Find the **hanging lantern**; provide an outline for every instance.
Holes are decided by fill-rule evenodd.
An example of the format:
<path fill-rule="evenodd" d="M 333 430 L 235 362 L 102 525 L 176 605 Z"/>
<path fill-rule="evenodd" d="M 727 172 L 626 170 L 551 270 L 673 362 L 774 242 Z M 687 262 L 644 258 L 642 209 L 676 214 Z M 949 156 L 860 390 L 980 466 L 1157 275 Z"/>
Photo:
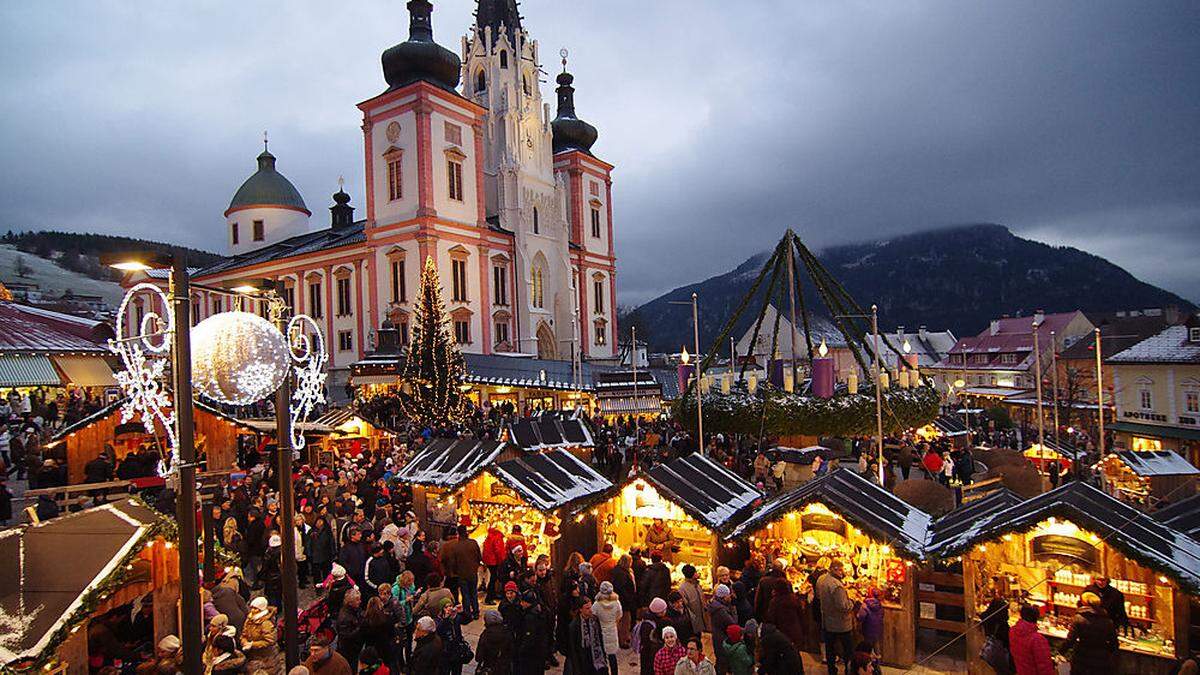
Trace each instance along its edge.
<path fill-rule="evenodd" d="M 196 391 L 211 399 L 227 404 L 245 405 L 265 399 L 278 389 L 289 371 L 290 353 L 284 336 L 267 320 L 255 314 L 237 311 L 216 314 L 202 321 L 191 330 L 192 346 L 192 380 Z"/>

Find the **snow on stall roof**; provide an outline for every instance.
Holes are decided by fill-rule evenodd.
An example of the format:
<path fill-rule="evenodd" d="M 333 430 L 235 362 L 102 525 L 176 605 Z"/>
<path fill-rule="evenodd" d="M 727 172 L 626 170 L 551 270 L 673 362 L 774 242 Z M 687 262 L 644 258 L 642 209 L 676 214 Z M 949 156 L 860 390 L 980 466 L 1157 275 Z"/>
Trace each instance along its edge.
<path fill-rule="evenodd" d="M 1195 467 L 1173 450 L 1145 451 L 1122 450 L 1117 452 L 1119 459 L 1137 475 L 1146 477 L 1155 476 L 1193 475 L 1200 474 L 1200 470 Z"/>
<path fill-rule="evenodd" d="M 452 488 L 458 487 L 470 480 L 495 460 L 501 453 L 505 444 L 501 442 L 480 440 L 472 437 L 457 439 L 437 439 L 431 442 L 414 456 L 397 475 L 400 480 L 418 484 Z"/>
<path fill-rule="evenodd" d="M 969 540 L 978 534 L 978 526 L 982 524 L 986 517 L 1020 503 L 1022 498 L 1006 488 L 1002 487 L 988 493 L 982 497 L 963 504 L 933 521 L 930 528 L 925 549 L 927 555 L 933 557 L 943 547 Z"/>
<path fill-rule="evenodd" d="M 669 495 L 678 505 L 712 529 L 719 530 L 729 524 L 734 517 L 761 497 L 760 493 L 749 483 L 723 466 L 698 453 L 693 453 L 651 468 L 644 476 L 657 488 Z"/>
<path fill-rule="evenodd" d="M 611 482 L 568 451 L 559 449 L 539 454 L 534 454 L 498 463 L 490 470 L 497 478 L 518 492 L 530 504 L 543 511 L 551 511 L 613 487 Z"/>

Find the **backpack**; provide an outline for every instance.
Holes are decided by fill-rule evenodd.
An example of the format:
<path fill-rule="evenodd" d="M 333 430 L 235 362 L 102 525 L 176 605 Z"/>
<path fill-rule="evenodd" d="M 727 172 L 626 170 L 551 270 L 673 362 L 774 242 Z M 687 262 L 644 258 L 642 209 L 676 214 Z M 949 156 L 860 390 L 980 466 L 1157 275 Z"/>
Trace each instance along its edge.
<path fill-rule="evenodd" d="M 641 619 L 635 624 L 632 633 L 630 650 L 635 653 L 640 653 L 641 641 L 641 630 L 643 626 L 649 624 L 653 630 L 656 624 L 652 621 L 648 619 Z"/>

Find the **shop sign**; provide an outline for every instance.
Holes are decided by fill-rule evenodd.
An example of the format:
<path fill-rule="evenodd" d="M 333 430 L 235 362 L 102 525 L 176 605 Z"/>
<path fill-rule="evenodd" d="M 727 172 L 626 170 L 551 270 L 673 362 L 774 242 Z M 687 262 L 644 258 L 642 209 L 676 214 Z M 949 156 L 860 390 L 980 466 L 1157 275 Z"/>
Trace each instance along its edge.
<path fill-rule="evenodd" d="M 517 496 L 515 491 L 506 485 L 498 481 L 491 483 L 490 490 L 490 497 L 511 497 L 515 498 Z"/>
<path fill-rule="evenodd" d="M 1030 554 L 1033 559 L 1041 561 L 1056 558 L 1067 558 L 1093 567 L 1097 564 L 1098 552 L 1095 546 L 1088 542 L 1074 537 L 1054 534 L 1047 534 L 1034 537 L 1030 541 Z"/>
<path fill-rule="evenodd" d="M 844 538 L 846 535 L 846 522 L 839 517 L 827 514 L 819 513 L 809 513 L 801 515 L 801 526 L 803 531 L 809 531 L 814 530 L 834 533 Z"/>

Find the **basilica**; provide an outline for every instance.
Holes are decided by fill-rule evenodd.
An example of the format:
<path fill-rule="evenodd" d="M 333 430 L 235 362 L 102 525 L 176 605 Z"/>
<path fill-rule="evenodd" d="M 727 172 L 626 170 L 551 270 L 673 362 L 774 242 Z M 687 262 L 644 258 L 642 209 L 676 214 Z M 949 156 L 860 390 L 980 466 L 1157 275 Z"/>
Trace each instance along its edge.
<path fill-rule="evenodd" d="M 615 268 L 611 199 L 611 165 L 592 153 L 598 130 L 575 114 L 573 76 L 566 71 L 566 51 L 556 81 L 556 115 L 538 87 L 542 64 L 538 44 L 523 27 L 515 0 L 478 0 L 475 16 L 458 55 L 433 40 L 429 0 L 409 0 L 409 39 L 385 50 L 381 59 L 386 89 L 360 103 L 366 193 L 357 208 L 343 188 L 334 193 L 328 219 L 313 214 L 267 148 L 257 157 L 257 171 L 238 188 L 224 214 L 228 257 L 191 275 L 198 284 L 217 286 L 236 279 L 269 278 L 285 282 L 285 299 L 295 311 L 312 316 L 325 331 L 333 381 L 343 381 L 348 367 L 375 348 L 378 329 L 387 324 L 406 343 L 422 264 L 430 256 L 437 266 L 456 341 L 468 355 L 530 355 L 553 360 L 612 358 L 616 335 Z M 193 294 L 193 321 L 226 309 L 227 298 L 198 289 Z"/>

